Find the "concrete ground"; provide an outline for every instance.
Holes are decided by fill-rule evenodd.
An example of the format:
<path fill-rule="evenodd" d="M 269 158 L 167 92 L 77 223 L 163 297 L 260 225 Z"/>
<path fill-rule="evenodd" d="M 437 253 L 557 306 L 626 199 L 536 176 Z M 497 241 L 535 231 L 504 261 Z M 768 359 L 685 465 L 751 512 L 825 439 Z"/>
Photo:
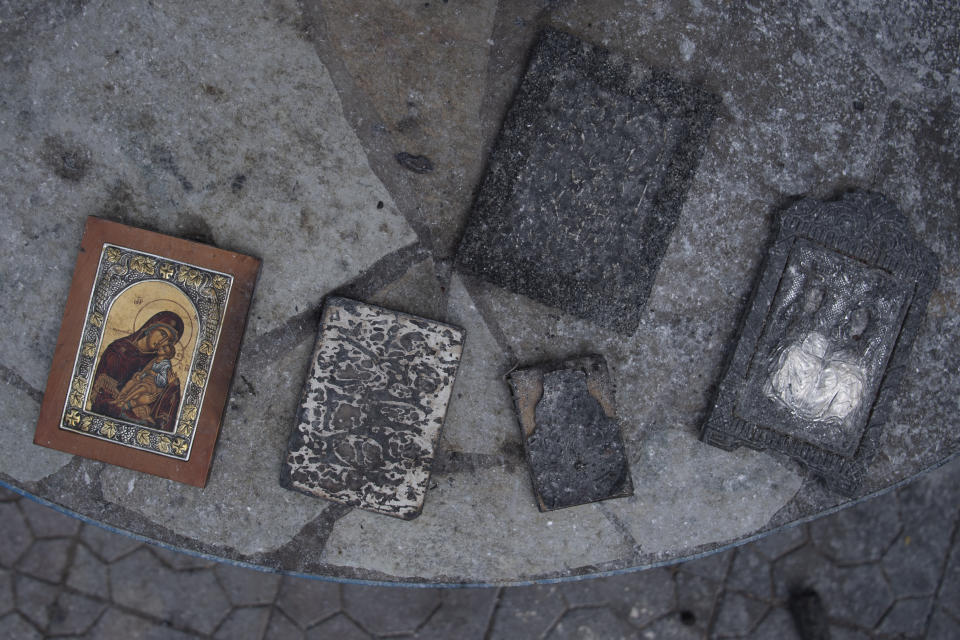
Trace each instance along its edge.
<path fill-rule="evenodd" d="M 446 589 L 360 586 L 282 576 L 226 565 L 150 545 L 79 521 L 4 490 L 0 497 L 0 611 L 0 638 L 285 638 L 485 638 L 699 638 L 704 637 L 813 638 L 828 625 L 831 638 L 955 638 L 960 632 L 960 459 L 892 492 L 807 524 L 790 528 L 749 544 L 680 565 L 617 576 L 556 584 L 500 588 Z M 806 635 L 799 631 L 790 607 L 797 611 Z"/>

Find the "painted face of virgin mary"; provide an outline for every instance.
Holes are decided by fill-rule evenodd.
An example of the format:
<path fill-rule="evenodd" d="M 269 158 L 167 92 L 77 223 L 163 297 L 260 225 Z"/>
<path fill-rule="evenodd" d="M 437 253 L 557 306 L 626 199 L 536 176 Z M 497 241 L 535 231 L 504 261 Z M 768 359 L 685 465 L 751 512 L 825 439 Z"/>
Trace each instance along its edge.
<path fill-rule="evenodd" d="M 173 329 L 165 325 L 159 325 L 150 330 L 145 337 L 145 345 L 148 351 L 152 352 L 159 350 L 163 345 L 172 344 L 178 339 Z"/>

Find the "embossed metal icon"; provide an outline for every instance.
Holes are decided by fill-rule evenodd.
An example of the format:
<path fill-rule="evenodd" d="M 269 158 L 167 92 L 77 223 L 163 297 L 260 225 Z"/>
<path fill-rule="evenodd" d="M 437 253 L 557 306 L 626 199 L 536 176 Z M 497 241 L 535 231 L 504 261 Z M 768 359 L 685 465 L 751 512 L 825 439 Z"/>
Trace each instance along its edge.
<path fill-rule="evenodd" d="M 934 255 L 914 238 L 903 215 L 880 195 L 853 192 L 834 202 L 804 200 L 785 210 L 730 365 L 721 384 L 712 414 L 702 429 L 704 441 L 730 450 L 741 445 L 779 451 L 799 460 L 833 488 L 847 494 L 854 492 L 878 443 L 882 425 L 937 278 L 937 261 Z"/>

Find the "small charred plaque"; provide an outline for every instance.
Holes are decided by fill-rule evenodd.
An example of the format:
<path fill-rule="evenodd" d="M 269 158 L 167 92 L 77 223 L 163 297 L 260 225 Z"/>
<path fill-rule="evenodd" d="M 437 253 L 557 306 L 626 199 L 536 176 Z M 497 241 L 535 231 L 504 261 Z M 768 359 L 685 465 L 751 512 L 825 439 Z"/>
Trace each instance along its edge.
<path fill-rule="evenodd" d="M 334 501 L 410 520 L 421 512 L 435 450 L 453 386 L 463 344 L 463 330 L 450 325 L 341 298 L 329 298 L 324 308 L 318 340 L 281 476 L 282 486 Z"/>
<path fill-rule="evenodd" d="M 834 202 L 803 200 L 782 213 L 777 237 L 771 248 L 730 365 L 721 384 L 715 406 L 701 433 L 705 441 L 730 450 L 741 445 L 778 451 L 798 459 L 833 488 L 847 495 L 855 491 L 876 447 L 900 377 L 906 373 L 908 353 L 937 280 L 937 258 L 914 238 L 904 217 L 883 196 L 853 192 Z"/>
<path fill-rule="evenodd" d="M 543 32 L 503 125 L 458 250 L 458 265 L 503 287 L 601 325 L 630 334 L 635 329 L 682 207 L 682 203 L 719 102 L 714 96 L 674 80 L 667 74 L 631 66 L 615 55 L 561 32 L 550 30 Z"/>
<path fill-rule="evenodd" d="M 632 495 L 633 487 L 616 412 L 612 387 L 603 357 L 594 355 L 551 365 L 544 365 L 513 371 L 508 377 L 512 390 L 537 502 L 541 512 L 612 498 Z"/>

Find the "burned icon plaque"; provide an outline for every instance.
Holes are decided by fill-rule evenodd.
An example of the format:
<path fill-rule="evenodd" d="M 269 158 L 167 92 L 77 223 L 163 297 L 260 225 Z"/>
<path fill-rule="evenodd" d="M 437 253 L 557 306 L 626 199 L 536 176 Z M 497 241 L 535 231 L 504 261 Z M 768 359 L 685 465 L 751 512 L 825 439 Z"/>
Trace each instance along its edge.
<path fill-rule="evenodd" d="M 937 259 L 912 234 L 905 218 L 881 195 L 853 192 L 834 202 L 804 200 L 787 209 L 780 218 L 778 234 L 771 249 L 728 369 L 720 385 L 716 403 L 701 435 L 706 442 L 729 450 L 741 445 L 778 451 L 797 459 L 834 489 L 846 494 L 854 493 L 879 442 L 880 433 L 937 278 Z"/>
<path fill-rule="evenodd" d="M 205 483 L 260 260 L 251 257 L 90 217 L 85 231 L 35 437 L 39 444 L 203 487 Z"/>
<path fill-rule="evenodd" d="M 282 486 L 341 503 L 405 519 L 412 519 L 421 513 L 436 446 L 446 412 L 462 350 L 464 334 L 461 329 L 446 324 L 342 298 L 328 298 L 323 311 L 319 335 L 281 476 Z"/>
<path fill-rule="evenodd" d="M 592 355 L 555 364 L 537 366 L 513 371 L 507 376 L 512 391 L 538 506 L 542 512 L 612 498 L 633 495 L 633 486 L 615 408 L 613 389 L 604 360 L 601 356 Z"/>
<path fill-rule="evenodd" d="M 616 55 L 550 28 L 541 35 L 494 148 L 456 256 L 461 267 L 507 289 L 619 332 L 633 333 L 680 214 L 685 195 L 716 112 L 717 97 L 676 80 L 665 73 L 629 65 Z"/>

